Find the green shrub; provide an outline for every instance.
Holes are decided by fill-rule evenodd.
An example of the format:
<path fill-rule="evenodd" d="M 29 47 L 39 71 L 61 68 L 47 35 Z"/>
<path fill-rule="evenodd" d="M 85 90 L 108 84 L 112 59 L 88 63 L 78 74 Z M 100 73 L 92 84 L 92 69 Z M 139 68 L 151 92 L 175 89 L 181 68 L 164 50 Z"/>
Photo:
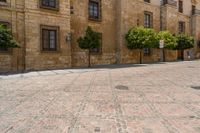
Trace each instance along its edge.
<path fill-rule="evenodd" d="M 176 37 L 172 35 L 169 31 L 162 31 L 158 33 L 157 36 L 158 46 L 159 48 L 159 42 L 160 40 L 164 40 L 164 48 L 167 49 L 175 49 L 177 46 L 177 41 Z"/>
<path fill-rule="evenodd" d="M 2 25 L 0 25 L 0 48 L 19 48 L 19 45 L 18 44 L 14 39 L 10 31 L 7 29 Z"/>
<path fill-rule="evenodd" d="M 127 48 L 132 49 L 139 49 L 148 48 L 152 48 L 156 47 L 156 34 L 154 30 L 149 28 L 140 27 L 137 27 L 130 29 L 126 35 L 126 38 L 125 36 L 127 43 L 126 42 Z"/>
<path fill-rule="evenodd" d="M 83 49 L 87 49 L 88 51 L 88 64 L 89 68 L 91 66 L 90 61 L 90 49 L 97 48 L 99 48 L 101 43 L 101 34 L 97 32 L 93 31 L 91 27 L 87 27 L 86 31 L 85 32 L 85 36 L 83 37 L 78 38 L 77 42 L 78 42 L 80 48 Z"/>
<path fill-rule="evenodd" d="M 178 50 L 183 50 L 191 48 L 195 47 L 194 46 L 194 38 L 190 36 L 184 34 L 180 34 L 176 36 L 177 38 L 177 44 L 178 44 L 176 48 Z"/>
<path fill-rule="evenodd" d="M 131 28 L 126 35 L 125 38 L 127 42 L 126 45 L 128 49 L 140 49 L 140 65 L 142 62 L 142 49 L 147 48 L 153 48 L 157 47 L 156 33 L 153 29 L 141 27 L 133 27 L 135 28 Z"/>

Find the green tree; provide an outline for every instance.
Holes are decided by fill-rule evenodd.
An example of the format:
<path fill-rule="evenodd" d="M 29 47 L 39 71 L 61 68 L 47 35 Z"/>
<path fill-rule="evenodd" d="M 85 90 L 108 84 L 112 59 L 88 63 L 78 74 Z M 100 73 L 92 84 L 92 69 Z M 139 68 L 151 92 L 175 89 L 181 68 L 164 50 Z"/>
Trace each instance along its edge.
<path fill-rule="evenodd" d="M 164 40 L 164 48 L 167 49 L 175 49 L 177 46 L 177 41 L 176 37 L 172 35 L 169 31 L 162 31 L 157 34 L 158 45 L 160 40 Z"/>
<path fill-rule="evenodd" d="M 172 49 L 172 50 L 176 49 L 177 45 L 177 41 L 176 37 L 172 35 L 169 31 L 160 31 L 157 35 L 158 47 L 159 49 L 159 42 L 160 40 L 164 40 L 164 44 L 163 55 L 163 59 L 165 62 L 165 49 Z"/>
<path fill-rule="evenodd" d="M 98 48 L 100 47 L 101 39 L 100 33 L 93 31 L 91 27 L 88 26 L 85 32 L 85 36 L 83 37 L 78 38 L 77 42 L 78 42 L 80 48 L 83 49 L 87 49 L 88 51 L 88 67 L 92 66 L 91 65 L 90 58 L 91 53 L 90 50 L 94 48 Z"/>
<path fill-rule="evenodd" d="M 194 47 L 194 38 L 190 36 L 184 34 L 180 34 L 176 36 L 177 38 L 177 44 L 178 44 L 176 48 L 176 49 L 181 51 L 182 56 L 184 59 L 184 51 L 185 49 L 189 49 Z"/>
<path fill-rule="evenodd" d="M 10 31 L 2 25 L 0 25 L 0 48 L 5 48 L 3 49 L 12 48 L 19 48 L 19 45 L 18 44 L 14 39 Z"/>
<path fill-rule="evenodd" d="M 156 33 L 153 29 L 141 27 L 133 27 L 135 28 L 131 28 L 126 35 L 125 38 L 127 42 L 126 45 L 128 49 L 139 49 L 140 51 L 140 65 L 142 62 L 142 50 L 145 48 L 153 48 L 157 47 Z"/>

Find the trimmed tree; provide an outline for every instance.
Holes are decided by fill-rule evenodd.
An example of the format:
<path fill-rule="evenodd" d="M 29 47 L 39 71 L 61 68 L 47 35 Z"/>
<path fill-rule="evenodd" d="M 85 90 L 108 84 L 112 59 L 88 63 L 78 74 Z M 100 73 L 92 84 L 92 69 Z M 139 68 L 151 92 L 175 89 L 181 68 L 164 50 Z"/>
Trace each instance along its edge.
<path fill-rule="evenodd" d="M 11 30 L 9 30 L 2 25 L 0 25 L 0 48 L 6 49 L 9 48 L 19 48 L 19 45 L 18 44 L 14 39 L 10 31 Z"/>
<path fill-rule="evenodd" d="M 159 41 L 160 40 L 164 40 L 165 45 L 164 48 L 167 49 L 175 49 L 177 46 L 177 41 L 176 37 L 172 35 L 169 31 L 162 31 L 158 33 L 157 36 L 157 40 Z"/>
<path fill-rule="evenodd" d="M 83 37 L 78 38 L 77 42 L 78 42 L 80 48 L 83 49 L 87 49 L 88 51 L 88 67 L 92 66 L 91 65 L 90 56 L 91 56 L 91 52 L 90 50 L 94 48 L 99 48 L 100 46 L 101 40 L 100 33 L 93 31 L 91 27 L 88 26 L 85 32 L 85 36 Z"/>
<path fill-rule="evenodd" d="M 153 48 L 157 47 L 156 33 L 155 32 L 153 29 L 141 27 L 133 27 L 135 28 L 131 28 L 126 35 L 125 39 L 126 39 L 127 42 L 126 45 L 128 49 L 139 49 L 140 53 L 140 65 L 142 62 L 142 50 L 145 48 Z"/>
<path fill-rule="evenodd" d="M 158 47 L 159 49 L 159 42 L 160 40 L 164 40 L 164 45 L 163 54 L 164 62 L 165 60 L 165 50 L 164 49 L 172 49 L 172 50 L 176 49 L 177 45 L 177 41 L 176 37 L 172 35 L 169 31 L 162 31 L 157 34 Z"/>
<path fill-rule="evenodd" d="M 177 44 L 178 44 L 176 48 L 176 49 L 181 51 L 181 54 L 184 60 L 184 51 L 185 49 L 189 49 L 194 47 L 194 38 L 190 36 L 184 34 L 180 34 L 176 36 L 177 38 Z"/>

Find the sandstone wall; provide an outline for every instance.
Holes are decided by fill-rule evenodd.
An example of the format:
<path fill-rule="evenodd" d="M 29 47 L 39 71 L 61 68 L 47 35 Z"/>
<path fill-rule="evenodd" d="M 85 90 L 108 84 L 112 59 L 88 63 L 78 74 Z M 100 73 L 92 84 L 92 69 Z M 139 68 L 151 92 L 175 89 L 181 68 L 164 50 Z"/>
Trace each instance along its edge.
<path fill-rule="evenodd" d="M 134 63 L 139 64 L 140 62 L 140 50 L 132 50 L 126 49 L 126 53 L 125 51 L 121 56 L 122 60 L 121 58 L 121 63 L 124 64 L 128 64 L 126 63 L 131 64 L 133 63 L 136 64 Z M 160 61 L 161 56 L 160 53 L 160 49 L 153 49 L 149 50 L 151 51 L 149 55 L 144 55 L 143 51 L 142 53 L 142 57 L 141 55 L 142 61 L 142 63 L 149 63 L 156 62 Z"/>
<path fill-rule="evenodd" d="M 17 40 L 21 47 L 20 49 L 14 49 L 10 50 L 7 52 L 0 52 L 0 71 L 8 71 L 12 70 L 13 71 L 22 70 L 23 68 L 23 63 L 22 54 L 24 42 L 24 23 L 23 4 L 23 0 L 16 0 L 18 1 L 12 0 L 7 0 L 7 3 L 0 2 L 0 21 L 8 23 L 9 26 L 8 26 L 12 33 L 15 39 Z"/>
<path fill-rule="evenodd" d="M 200 14 L 196 14 L 192 16 L 192 35 L 193 35 L 195 39 L 195 45 L 196 43 L 195 48 L 194 52 L 195 50 L 195 58 L 200 58 L 200 43 L 199 45 L 200 41 L 200 29 L 196 27 L 200 27 Z"/>
<path fill-rule="evenodd" d="M 26 47 L 26 58 L 25 56 L 26 64 L 26 70 L 45 69 L 51 69 L 66 68 L 71 66 L 71 48 L 70 43 L 66 43 L 66 37 L 69 32 L 70 34 L 70 5 L 69 0 L 60 0 L 59 5 L 59 10 L 57 11 L 46 9 L 44 9 L 40 8 L 39 1 L 37 0 L 34 0 L 30 1 L 25 1 L 25 5 L 26 7 L 25 11 L 25 15 Z M 58 26 L 59 28 L 59 50 L 54 52 L 45 52 L 41 51 L 40 32 L 40 27 L 41 25 L 54 26 Z"/>
<path fill-rule="evenodd" d="M 178 51 L 176 50 L 171 50 L 165 49 L 165 61 L 169 62 L 172 61 L 176 61 L 178 57 Z"/>
<path fill-rule="evenodd" d="M 112 64 L 116 62 L 115 54 L 116 50 L 116 0 L 102 0 L 101 19 L 100 21 L 93 21 L 88 19 L 88 4 L 89 3 L 84 0 L 71 0 L 71 6 L 73 6 L 74 12 L 71 16 L 71 21 L 72 41 L 72 65 L 75 66 L 87 66 L 88 62 L 88 56 L 87 51 L 83 50 L 82 50 L 78 47 L 77 40 L 79 37 L 84 35 L 86 30 L 87 26 L 91 26 L 95 31 L 102 33 L 102 49 L 101 53 L 91 55 L 91 63 L 94 64 Z"/>
<path fill-rule="evenodd" d="M 190 34 L 190 17 L 182 13 L 180 13 L 177 11 L 177 7 L 169 5 L 165 5 L 161 7 L 162 13 L 162 17 L 163 21 L 162 19 L 163 25 L 162 23 L 163 29 L 163 30 L 167 30 L 174 34 L 178 34 L 179 31 L 178 30 L 179 26 L 178 28 L 179 21 L 181 21 L 185 22 L 185 32 L 186 34 Z"/>
<path fill-rule="evenodd" d="M 119 9 L 117 17 L 118 15 L 120 18 L 118 21 L 117 31 L 118 33 L 118 51 L 119 55 L 118 57 L 119 63 L 139 63 L 138 57 L 139 59 L 139 54 L 138 50 L 128 50 L 126 46 L 125 35 L 128 31 L 131 28 L 137 26 L 144 26 L 144 13 L 145 11 L 152 12 L 153 14 L 153 28 L 157 31 L 161 30 L 160 29 L 160 7 L 158 3 L 144 3 L 143 1 L 139 0 L 134 1 L 130 0 L 124 0 L 120 2 L 119 1 L 118 9 Z M 144 62 L 153 62 L 158 61 L 157 51 L 156 53 L 154 49 L 153 53 L 156 55 L 151 54 L 150 56 L 144 56 Z"/>

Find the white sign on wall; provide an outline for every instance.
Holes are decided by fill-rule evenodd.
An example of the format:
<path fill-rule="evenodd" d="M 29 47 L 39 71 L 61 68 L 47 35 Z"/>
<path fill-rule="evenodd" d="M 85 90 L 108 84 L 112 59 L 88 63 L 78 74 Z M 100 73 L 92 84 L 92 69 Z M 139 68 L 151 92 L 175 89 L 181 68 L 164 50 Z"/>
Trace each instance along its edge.
<path fill-rule="evenodd" d="M 164 48 L 164 40 L 160 40 L 160 45 L 159 46 L 161 49 Z"/>

